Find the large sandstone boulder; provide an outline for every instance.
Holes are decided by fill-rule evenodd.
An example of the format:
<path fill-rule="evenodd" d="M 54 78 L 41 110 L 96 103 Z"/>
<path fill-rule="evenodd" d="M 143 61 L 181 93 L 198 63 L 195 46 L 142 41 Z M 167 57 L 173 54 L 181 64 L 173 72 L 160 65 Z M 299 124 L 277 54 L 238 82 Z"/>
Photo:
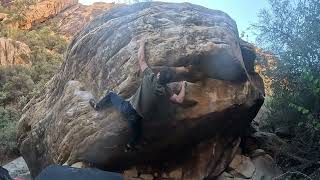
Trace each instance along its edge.
<path fill-rule="evenodd" d="M 29 59 L 30 53 L 31 51 L 27 45 L 21 42 L 17 41 L 7 38 L 0 38 L 0 65 L 26 65 L 30 66 L 31 65 L 31 61 Z"/>
<path fill-rule="evenodd" d="M 205 141 L 193 147 L 186 148 L 178 153 L 171 154 L 166 156 L 168 157 L 159 163 L 148 163 L 141 165 L 134 166 L 124 171 L 124 176 L 129 179 L 146 180 L 159 179 L 188 180 L 198 180 L 208 178 L 212 178 L 216 177 L 224 171 L 226 167 L 232 160 L 236 153 L 238 148 L 241 141 L 240 137 L 236 138 L 228 137 L 217 136 L 207 141 Z"/>
<path fill-rule="evenodd" d="M 230 163 L 240 142 L 240 137 L 255 116 L 263 102 L 263 83 L 258 74 L 251 72 L 249 81 L 244 69 L 245 64 L 242 56 L 236 23 L 226 13 L 187 3 L 179 4 L 153 2 L 155 3 L 141 3 L 130 6 L 113 9 L 98 17 L 75 36 L 66 53 L 66 58 L 60 70 L 51 80 L 39 95 L 35 96 L 24 109 L 18 125 L 18 141 L 20 150 L 28 165 L 33 176 L 37 175 L 42 169 L 51 164 L 67 164 L 84 163 L 101 169 L 118 171 L 129 170 L 134 166 L 169 167 L 175 179 L 201 179 L 218 176 Z M 162 104 L 152 119 L 144 119 L 143 124 L 144 135 L 150 142 L 142 151 L 125 153 L 124 146 L 128 140 L 130 132 L 122 116 L 112 106 L 96 113 L 88 104 L 90 98 L 103 96 L 105 92 L 111 90 L 116 91 L 126 98 L 134 94 L 141 80 L 137 58 L 138 42 L 142 38 L 146 38 L 146 57 L 149 65 L 156 70 L 164 66 L 169 66 L 176 72 L 174 81 L 184 79 L 188 81 L 185 104 Z"/>

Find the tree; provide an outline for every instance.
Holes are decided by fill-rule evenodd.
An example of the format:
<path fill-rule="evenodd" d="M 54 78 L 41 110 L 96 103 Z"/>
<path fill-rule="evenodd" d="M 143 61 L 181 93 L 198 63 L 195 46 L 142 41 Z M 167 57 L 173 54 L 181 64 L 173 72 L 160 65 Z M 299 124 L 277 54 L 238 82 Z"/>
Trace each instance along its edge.
<path fill-rule="evenodd" d="M 285 148 L 287 151 L 280 151 L 280 164 L 284 167 L 288 167 L 310 173 L 311 169 L 319 168 L 320 152 L 320 58 L 320 1 L 316 0 L 269 0 L 270 8 L 262 10 L 259 15 L 259 22 L 253 26 L 258 35 L 257 40 L 257 44 L 263 44 L 265 49 L 272 51 L 278 60 L 276 68 L 270 72 L 273 80 L 272 89 L 274 93 L 267 105 L 270 109 L 270 113 L 267 119 L 273 125 L 266 130 L 273 131 L 280 127 L 284 127 L 288 129 L 288 136 L 294 138 L 289 139 L 290 144 L 290 148 Z"/>
<path fill-rule="evenodd" d="M 8 105 L 19 103 L 17 102 L 22 96 L 27 97 L 29 96 L 29 92 L 31 92 L 34 87 L 34 83 L 32 79 L 31 78 L 30 73 L 28 69 L 22 66 L 15 66 L 1 67 L 0 70 L 0 105 L 4 107 Z"/>
<path fill-rule="evenodd" d="M 0 37 L 10 38 L 27 44 L 31 50 L 30 56 L 21 56 L 21 58 L 28 58 L 32 63 L 32 67 L 27 67 L 16 65 L 0 67 L 0 150 L 4 148 L 7 149 L 6 152 L 18 151 L 16 143 L 16 124 L 21 115 L 22 109 L 34 94 L 35 96 L 44 86 L 46 82 L 50 80 L 59 67 L 63 59 L 63 54 L 67 47 L 67 41 L 61 36 L 53 32 L 51 28 L 38 26 L 29 31 L 23 30 L 16 28 L 11 28 L 6 24 L 11 23 L 19 23 L 19 21 L 23 21 L 25 13 L 37 0 L 15 0 L 13 6 L 10 8 L 6 8 L 0 7 L 0 11 L 9 14 L 9 20 L 0 22 Z"/>
<path fill-rule="evenodd" d="M 17 151 L 16 138 L 16 123 L 20 116 L 21 110 L 26 103 L 30 97 L 30 93 L 34 88 L 34 83 L 31 78 L 29 69 L 25 67 L 17 65 L 16 66 L 8 66 L 0 67 L 0 148 L 6 148 L 9 152 Z"/>

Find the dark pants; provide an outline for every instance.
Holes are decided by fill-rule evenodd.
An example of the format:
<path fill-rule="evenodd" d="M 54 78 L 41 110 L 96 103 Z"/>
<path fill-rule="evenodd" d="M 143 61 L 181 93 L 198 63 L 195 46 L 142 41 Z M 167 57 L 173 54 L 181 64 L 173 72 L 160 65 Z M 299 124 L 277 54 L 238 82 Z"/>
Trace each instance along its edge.
<path fill-rule="evenodd" d="M 114 92 L 110 92 L 99 101 L 96 105 L 96 109 L 99 110 L 111 103 L 120 112 L 124 115 L 128 123 L 130 128 L 132 131 L 132 135 L 130 139 L 129 144 L 133 146 L 137 144 L 138 144 L 139 141 L 141 137 L 142 131 L 141 124 L 141 120 L 142 118 L 131 105 L 130 102 L 126 101 L 115 93 Z"/>
<path fill-rule="evenodd" d="M 0 166 L 0 180 L 12 180 L 12 179 L 9 174 L 8 170 L 7 170 L 4 168 Z"/>

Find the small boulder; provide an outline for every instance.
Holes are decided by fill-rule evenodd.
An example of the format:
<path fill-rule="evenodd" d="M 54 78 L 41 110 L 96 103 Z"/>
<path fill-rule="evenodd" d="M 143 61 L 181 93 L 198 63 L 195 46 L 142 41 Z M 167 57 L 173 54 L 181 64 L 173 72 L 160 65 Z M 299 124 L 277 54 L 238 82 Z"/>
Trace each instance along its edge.
<path fill-rule="evenodd" d="M 252 161 L 254 165 L 256 168 L 256 170 L 252 178 L 254 180 L 271 180 L 275 177 L 276 177 L 283 173 L 275 163 L 273 159 L 270 155 L 266 154 L 262 156 L 258 156 L 252 159 Z"/>
<path fill-rule="evenodd" d="M 6 19 L 8 15 L 9 14 L 1 13 L 0 14 L 0 22 Z"/>
<path fill-rule="evenodd" d="M 251 151 L 250 157 L 253 158 L 264 155 L 267 153 L 262 149 L 258 149 L 254 150 L 252 153 Z"/>
<path fill-rule="evenodd" d="M 236 155 L 235 157 L 229 165 L 230 171 L 231 169 L 230 174 L 231 174 L 236 177 L 245 178 L 247 179 L 252 177 L 254 173 L 256 168 L 255 167 L 250 158 L 242 155 Z"/>
<path fill-rule="evenodd" d="M 226 172 L 224 172 L 216 179 L 219 180 L 234 180 L 234 176 Z"/>
<path fill-rule="evenodd" d="M 25 65 L 29 66 L 31 65 L 30 56 L 31 49 L 24 43 L 18 41 L 12 40 L 14 39 L 0 37 L 0 66 L 3 65 L 17 65 L 17 64 L 21 65 Z"/>
<path fill-rule="evenodd" d="M 7 169 L 11 177 L 19 177 L 24 179 L 27 180 L 31 179 L 30 172 L 26 163 L 22 156 L 16 159 L 3 166 L 6 170 Z"/>

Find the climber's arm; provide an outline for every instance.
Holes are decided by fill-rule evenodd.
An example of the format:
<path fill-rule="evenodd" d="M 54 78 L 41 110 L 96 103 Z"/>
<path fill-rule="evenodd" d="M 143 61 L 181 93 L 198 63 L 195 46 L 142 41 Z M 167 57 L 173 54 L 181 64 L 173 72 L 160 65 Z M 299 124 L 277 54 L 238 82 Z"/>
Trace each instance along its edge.
<path fill-rule="evenodd" d="M 145 60 L 145 42 L 146 41 L 142 40 L 140 42 L 140 47 L 138 53 L 138 59 L 141 71 L 141 72 L 145 72 L 144 71 L 148 66 Z"/>
<path fill-rule="evenodd" d="M 177 94 L 173 94 L 170 98 L 170 100 L 176 103 L 180 103 L 179 104 L 183 103 L 185 95 L 185 91 L 186 81 L 181 81 L 180 83 L 181 87 L 180 91 L 178 95 Z"/>

